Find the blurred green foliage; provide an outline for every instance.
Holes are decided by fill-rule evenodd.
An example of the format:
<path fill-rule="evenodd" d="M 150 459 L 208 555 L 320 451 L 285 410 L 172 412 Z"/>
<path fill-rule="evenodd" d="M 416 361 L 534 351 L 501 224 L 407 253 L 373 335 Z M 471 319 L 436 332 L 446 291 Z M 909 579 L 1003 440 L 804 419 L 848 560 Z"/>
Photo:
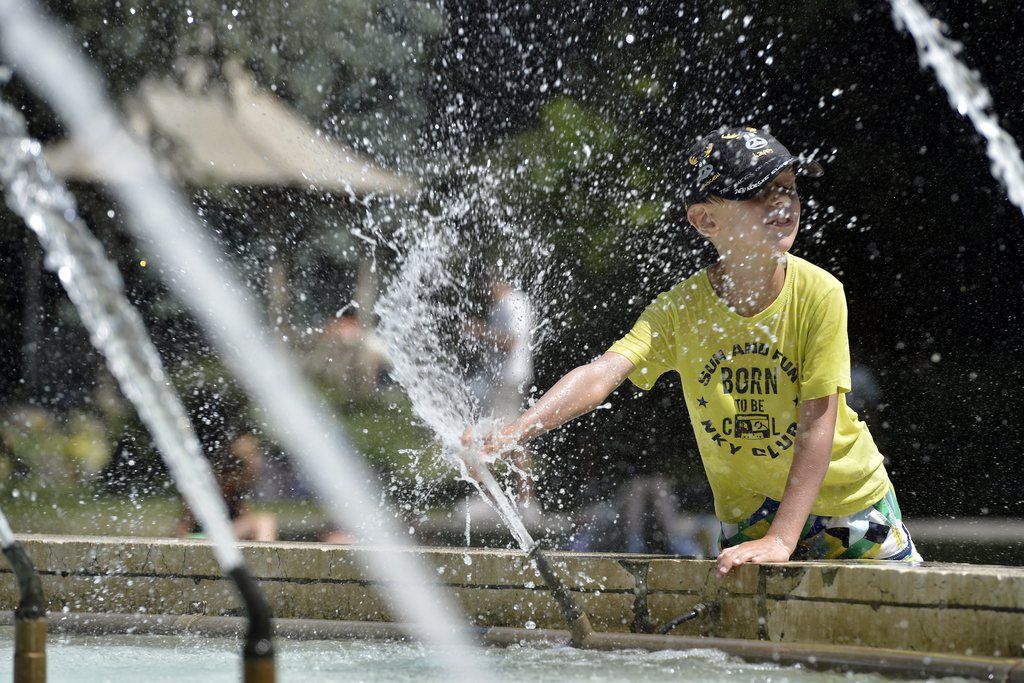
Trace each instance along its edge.
<path fill-rule="evenodd" d="M 514 179 L 507 189 L 513 203 L 524 208 L 530 220 L 545 226 L 547 235 L 557 250 L 555 261 L 565 264 L 583 278 L 621 270 L 626 253 L 620 248 L 624 234 L 653 225 L 664 216 L 667 199 L 658 192 L 656 178 L 662 170 L 651 166 L 637 151 L 650 148 L 650 141 L 591 106 L 569 97 L 554 97 L 540 108 L 537 126 L 516 136 L 490 153 L 496 163 L 506 167 L 501 176 Z"/>
<path fill-rule="evenodd" d="M 396 3 L 385 0 L 292 0 L 284 3 L 226 4 L 217 0 L 173 0 L 155 3 L 84 0 L 75 3 L 47 2 L 102 71 L 115 101 L 131 94 L 144 78 L 172 77 L 184 81 L 197 66 L 215 83 L 226 60 L 241 60 L 263 86 L 276 93 L 319 128 L 388 166 L 411 151 L 430 115 L 431 49 L 446 34 L 444 15 L 437 3 L 418 1 Z M 250 188 L 196 188 L 194 200 L 214 236 L 234 259 L 249 289 L 258 297 L 267 292 L 266 275 L 272 266 L 294 269 L 289 318 L 278 322 L 301 356 L 325 318 L 347 304 L 361 255 L 349 231 L 362 209 L 349 206 L 349 199 L 285 190 Z M 261 418 L 211 351 L 204 335 L 155 276 L 161 260 L 127 238 L 108 197 L 94 188 L 75 188 L 84 211 L 123 268 L 129 297 L 143 310 L 173 383 L 187 409 L 207 455 L 220 459 L 234 435 L 245 430 L 262 431 Z M 13 413 L 2 436 L 9 456 L 0 462 L 15 475 L 60 483 L 91 480 L 99 456 L 84 448 L 89 434 L 105 432 L 107 441 L 93 449 L 103 451 L 107 487 L 162 493 L 167 476 L 144 426 L 116 393 L 68 417 L 66 409 L 35 407 Z M 406 490 L 416 474 L 406 466 L 412 452 L 422 452 L 430 439 L 413 424 L 407 400 L 392 389 L 377 397 L 332 401 L 340 392 L 325 386 L 323 394 L 371 462 Z M 36 106 L 31 129 L 45 138 L 59 133 Z M 62 320 L 61 325 L 81 328 L 76 321 Z"/>
<path fill-rule="evenodd" d="M 107 426 L 92 413 L 82 410 L 75 410 L 66 415 L 59 415 L 37 406 L 21 405 L 10 407 L 0 419 L 0 477 L 1 487 L 9 489 L 17 485 L 56 490 L 67 490 L 90 484 L 109 462 L 113 448 Z"/>

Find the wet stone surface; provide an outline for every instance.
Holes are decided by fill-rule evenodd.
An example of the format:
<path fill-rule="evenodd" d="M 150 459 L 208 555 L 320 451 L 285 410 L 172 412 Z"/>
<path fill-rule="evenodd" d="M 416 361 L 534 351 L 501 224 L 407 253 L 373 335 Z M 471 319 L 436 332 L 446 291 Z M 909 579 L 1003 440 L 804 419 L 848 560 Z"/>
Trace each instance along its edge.
<path fill-rule="evenodd" d="M 797 562 L 782 565 L 741 567 L 722 580 L 715 577 L 714 562 L 655 557 L 550 552 L 551 562 L 600 630 L 619 631 L 656 628 L 700 602 L 716 601 L 718 609 L 675 630 L 674 634 L 767 639 L 775 641 L 844 644 L 985 656 L 1020 657 L 1024 631 L 1024 568 L 943 564 L 912 566 L 873 562 L 853 563 Z M 222 578 L 209 545 L 203 541 L 26 535 L 20 539 L 42 576 L 43 586 L 51 611 L 238 614 L 241 609 L 231 582 Z M 384 621 L 393 619 L 376 583 L 363 570 L 372 547 L 294 543 L 242 544 L 246 560 L 278 617 Z M 559 612 L 544 584 L 522 553 L 508 550 L 421 548 L 415 550 L 434 571 L 438 584 L 450 589 L 471 623 L 481 626 L 563 628 Z M 6 580 L 0 581 L 0 609 L 13 609 L 17 599 L 16 584 L 5 565 Z"/>

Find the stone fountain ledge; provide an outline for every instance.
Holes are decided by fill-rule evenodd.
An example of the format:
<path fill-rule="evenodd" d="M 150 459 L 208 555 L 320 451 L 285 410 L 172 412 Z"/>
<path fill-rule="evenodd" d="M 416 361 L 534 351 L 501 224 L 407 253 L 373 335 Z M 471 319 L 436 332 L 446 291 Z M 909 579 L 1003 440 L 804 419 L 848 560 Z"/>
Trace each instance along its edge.
<path fill-rule="evenodd" d="M 1012 658 L 1024 656 L 1024 568 L 930 563 L 915 567 L 877 562 L 806 562 L 740 567 L 723 580 L 716 579 L 714 562 L 643 555 L 550 552 L 550 558 L 585 607 L 598 631 L 647 631 L 692 608 L 697 602 L 714 600 L 721 606 L 705 620 L 685 623 L 672 633 L 788 642 L 896 648 L 921 652 Z M 221 575 L 208 542 L 196 540 L 26 535 L 18 537 L 39 570 L 50 611 L 121 613 L 238 615 L 241 607 L 231 583 Z M 278 618 L 389 621 L 394 619 L 378 592 L 379 583 L 366 576 L 364 561 L 374 547 L 294 543 L 244 543 L 242 550 Z M 563 628 L 558 609 L 521 551 L 422 547 L 411 550 L 434 568 L 438 583 L 449 588 L 473 624 L 480 626 Z M 0 580 L 0 609 L 14 609 L 18 589 L 7 565 Z"/>

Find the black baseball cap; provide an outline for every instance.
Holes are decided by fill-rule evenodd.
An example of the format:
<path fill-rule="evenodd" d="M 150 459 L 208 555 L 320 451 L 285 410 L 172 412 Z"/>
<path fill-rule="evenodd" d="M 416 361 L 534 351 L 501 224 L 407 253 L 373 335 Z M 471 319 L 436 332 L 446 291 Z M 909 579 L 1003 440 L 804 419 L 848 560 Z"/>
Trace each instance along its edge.
<path fill-rule="evenodd" d="M 813 177 L 820 177 L 824 172 L 822 166 L 814 160 L 805 160 L 793 155 L 766 130 L 749 127 L 722 127 L 702 136 L 692 148 L 685 165 L 684 200 L 686 205 L 703 201 L 710 195 L 733 200 L 749 199 L 769 185 L 776 176 L 786 168 L 793 167 L 796 172 Z"/>

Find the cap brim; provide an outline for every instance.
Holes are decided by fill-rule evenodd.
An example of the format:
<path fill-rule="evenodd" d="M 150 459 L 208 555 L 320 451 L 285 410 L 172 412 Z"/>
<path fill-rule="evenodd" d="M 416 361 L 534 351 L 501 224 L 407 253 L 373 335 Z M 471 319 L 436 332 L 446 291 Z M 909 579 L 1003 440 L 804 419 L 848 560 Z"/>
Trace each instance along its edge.
<path fill-rule="evenodd" d="M 824 176 L 824 168 L 819 162 L 812 160 L 802 161 L 798 159 L 795 170 L 799 174 L 815 178 Z"/>
<path fill-rule="evenodd" d="M 727 191 L 719 191 L 719 195 L 727 199 L 741 200 L 748 199 L 758 194 L 774 180 L 781 172 L 790 167 L 798 174 L 813 177 L 821 177 L 824 173 L 824 169 L 819 162 L 811 160 L 806 161 L 792 155 L 775 159 L 771 163 L 753 170 L 741 181 Z"/>

